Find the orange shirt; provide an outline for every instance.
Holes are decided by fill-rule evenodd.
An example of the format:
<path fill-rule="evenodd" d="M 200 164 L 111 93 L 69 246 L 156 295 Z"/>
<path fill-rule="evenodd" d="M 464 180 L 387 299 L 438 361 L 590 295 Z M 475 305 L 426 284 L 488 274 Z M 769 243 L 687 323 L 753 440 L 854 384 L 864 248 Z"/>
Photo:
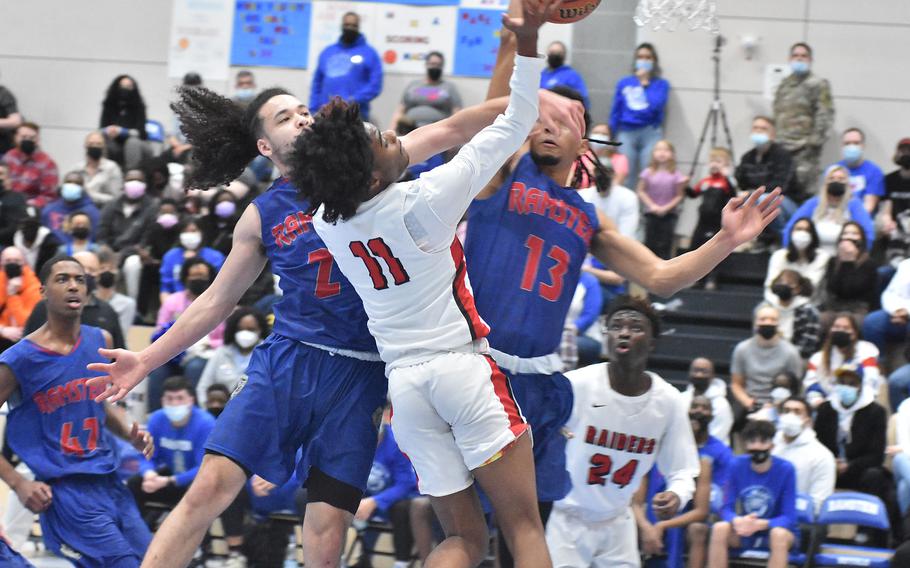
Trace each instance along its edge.
<path fill-rule="evenodd" d="M 36 304 L 41 300 L 40 283 L 32 269 L 26 265 L 22 266 L 22 285 L 17 294 L 8 297 L 7 290 L 8 279 L 5 272 L 0 269 L 0 326 L 24 327 L 27 320 Z"/>

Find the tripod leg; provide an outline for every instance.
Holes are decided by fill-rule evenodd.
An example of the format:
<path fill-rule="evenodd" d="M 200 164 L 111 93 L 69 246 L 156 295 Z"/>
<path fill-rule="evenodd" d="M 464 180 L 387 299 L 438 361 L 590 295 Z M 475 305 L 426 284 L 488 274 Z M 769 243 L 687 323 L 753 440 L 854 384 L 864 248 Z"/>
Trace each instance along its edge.
<path fill-rule="evenodd" d="M 692 165 L 689 174 L 690 179 L 692 179 L 698 166 L 700 154 L 705 142 L 709 126 L 714 123 L 716 131 L 716 110 L 713 106 L 707 115 L 698 141 L 692 162 Z"/>
<path fill-rule="evenodd" d="M 723 127 L 727 142 L 727 146 L 731 153 L 731 155 L 735 155 L 733 148 L 733 142 L 728 123 L 727 114 L 726 116 L 725 108 L 722 102 L 719 102 L 719 111 L 721 122 Z"/>

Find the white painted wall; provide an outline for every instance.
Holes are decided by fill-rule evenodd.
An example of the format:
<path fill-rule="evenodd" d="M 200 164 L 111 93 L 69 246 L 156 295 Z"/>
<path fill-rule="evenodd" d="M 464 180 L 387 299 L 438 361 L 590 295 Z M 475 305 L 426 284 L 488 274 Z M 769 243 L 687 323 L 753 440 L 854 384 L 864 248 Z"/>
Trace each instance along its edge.
<path fill-rule="evenodd" d="M 807 41 L 813 48 L 815 56 L 814 72 L 830 81 L 836 110 L 835 126 L 823 155 L 823 165 L 839 160 L 840 134 L 847 127 L 858 126 L 867 133 L 867 155 L 888 173 L 896 167 L 891 160 L 897 140 L 910 134 L 910 64 L 907 60 L 907 49 L 910 45 L 910 3 L 905 0 L 876 0 L 858 3 L 853 0 L 717 0 L 721 31 L 728 41 L 722 59 L 722 99 L 726 107 L 737 157 L 747 150 L 751 118 L 756 114 L 771 113 L 771 102 L 762 97 L 764 70 L 768 64 L 786 64 L 789 46 L 798 41 Z M 687 172 L 712 96 L 711 35 L 705 32 L 656 32 L 644 27 L 639 32 L 639 39 L 653 42 L 658 48 L 665 74 L 673 86 L 666 127 L 667 137 L 675 143 Z M 743 36 L 759 37 L 758 49 L 751 61 L 745 58 L 741 45 Z M 692 217 L 688 214 L 677 231 L 681 234 L 690 234 Z"/>

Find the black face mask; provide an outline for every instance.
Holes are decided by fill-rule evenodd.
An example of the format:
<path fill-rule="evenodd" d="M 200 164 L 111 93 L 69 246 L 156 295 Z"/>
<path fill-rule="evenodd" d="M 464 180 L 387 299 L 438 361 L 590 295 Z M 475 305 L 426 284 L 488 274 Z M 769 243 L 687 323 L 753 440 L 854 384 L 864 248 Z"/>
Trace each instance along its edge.
<path fill-rule="evenodd" d="M 85 281 L 88 295 L 91 295 L 95 290 L 97 286 L 97 282 L 95 276 L 91 274 L 85 273 Z"/>
<path fill-rule="evenodd" d="M 777 325 L 759 325 L 757 328 L 757 333 L 765 339 L 770 339 L 774 337 L 777 333 Z"/>
<path fill-rule="evenodd" d="M 76 227 L 71 230 L 72 237 L 78 240 L 84 240 L 88 238 L 90 234 L 90 230 L 85 227 Z"/>
<path fill-rule="evenodd" d="M 99 147 L 89 147 L 86 151 L 87 156 L 93 160 L 98 160 L 102 158 L 103 152 L 103 148 Z"/>
<path fill-rule="evenodd" d="M 217 418 L 223 412 L 224 408 L 225 407 L 211 407 L 207 408 L 207 410 L 213 417 Z"/>
<path fill-rule="evenodd" d="M 700 425 L 702 430 L 705 430 L 711 421 L 711 417 L 709 415 L 699 412 L 691 413 L 689 415 L 690 420 L 697 421 Z"/>
<path fill-rule="evenodd" d="M 690 376 L 689 378 L 690 384 L 692 384 L 695 390 L 700 392 L 704 392 L 708 387 L 710 383 L 710 378 L 706 377 L 696 377 Z"/>
<path fill-rule="evenodd" d="M 359 38 L 360 34 L 358 30 L 342 28 L 341 38 L 341 42 L 347 45 L 351 45 Z"/>
<path fill-rule="evenodd" d="M 749 450 L 749 455 L 750 453 L 752 463 L 757 465 L 765 463 L 770 457 L 770 450 Z"/>
<path fill-rule="evenodd" d="M 22 275 L 22 266 L 16 263 L 6 263 L 3 267 L 5 273 L 8 279 L 11 279 L 19 277 Z"/>
<path fill-rule="evenodd" d="M 35 141 L 31 140 L 22 140 L 19 144 L 19 149 L 27 155 L 33 154 L 37 148 Z"/>
<path fill-rule="evenodd" d="M 839 182 L 830 182 L 827 186 L 826 190 L 828 195 L 832 197 L 841 197 L 845 195 L 847 190 L 846 184 Z"/>
<path fill-rule="evenodd" d="M 910 169 L 910 154 L 905 153 L 900 156 L 897 160 L 897 164 L 904 169 Z"/>
<path fill-rule="evenodd" d="M 550 68 L 555 69 L 559 68 L 564 64 L 565 58 L 562 54 L 547 54 L 547 63 Z"/>
<path fill-rule="evenodd" d="M 28 222 L 30 223 L 25 223 L 21 226 L 21 230 L 24 241 L 29 244 L 34 243 L 37 237 L 40 227 L 40 223 L 36 223 Z"/>
<path fill-rule="evenodd" d="M 209 286 L 211 282 L 207 279 L 189 279 L 186 283 L 186 287 L 193 295 L 198 296 L 202 294 Z"/>
<path fill-rule="evenodd" d="M 99 275 L 98 279 L 98 283 L 101 288 L 113 288 L 116 282 L 116 276 L 114 272 L 110 271 L 104 271 Z"/>
<path fill-rule="evenodd" d="M 793 296 L 793 291 L 791 287 L 785 284 L 779 283 L 772 285 L 771 289 L 772 293 L 778 296 L 780 300 L 785 302 L 790 300 Z"/>
<path fill-rule="evenodd" d="M 123 101 L 129 100 L 134 90 L 120 87 L 118 91 L 119 98 Z"/>
<path fill-rule="evenodd" d="M 831 331 L 831 343 L 835 346 L 841 348 L 848 346 L 852 342 L 852 338 L 849 332 L 843 331 Z"/>
<path fill-rule="evenodd" d="M 442 68 L 427 68 L 427 74 L 428 78 L 432 81 L 437 81 L 441 78 L 442 74 Z"/>

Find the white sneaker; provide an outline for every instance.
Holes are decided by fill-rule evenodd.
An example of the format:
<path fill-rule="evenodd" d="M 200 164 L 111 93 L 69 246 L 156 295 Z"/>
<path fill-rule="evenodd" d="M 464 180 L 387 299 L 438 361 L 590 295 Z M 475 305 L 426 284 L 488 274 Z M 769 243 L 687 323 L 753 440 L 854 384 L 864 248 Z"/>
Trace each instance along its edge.
<path fill-rule="evenodd" d="M 247 568 L 247 560 L 243 555 L 235 553 L 231 553 L 222 566 L 224 568 Z"/>

